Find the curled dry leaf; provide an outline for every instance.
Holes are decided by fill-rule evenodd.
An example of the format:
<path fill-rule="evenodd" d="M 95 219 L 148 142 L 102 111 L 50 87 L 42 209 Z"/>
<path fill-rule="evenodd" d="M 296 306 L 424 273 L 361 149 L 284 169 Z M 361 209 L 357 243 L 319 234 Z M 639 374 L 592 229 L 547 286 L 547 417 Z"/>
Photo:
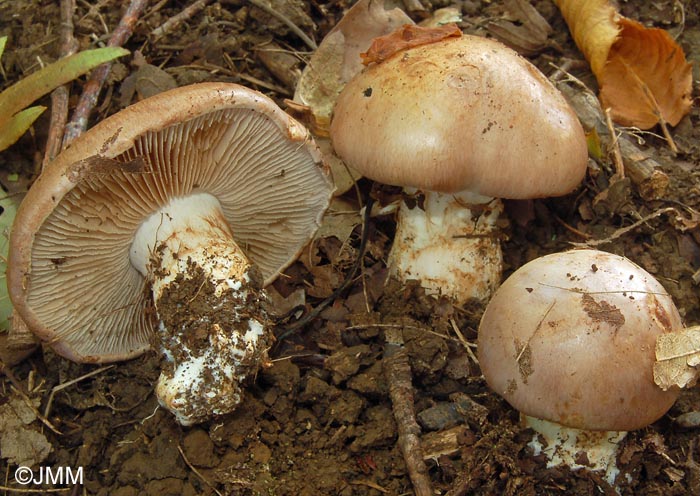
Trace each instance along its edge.
<path fill-rule="evenodd" d="M 653 371 L 655 383 L 664 390 L 674 387 L 688 387 L 695 384 L 700 374 L 700 326 L 694 326 L 682 330 L 660 335 L 656 344 L 656 360 Z"/>
<path fill-rule="evenodd" d="M 360 54 L 363 65 L 368 65 L 371 63 L 380 63 L 393 55 L 399 51 L 418 46 L 436 42 L 451 37 L 459 37 L 463 34 L 457 25 L 452 23 L 447 24 L 434 27 L 426 27 L 409 24 L 403 26 L 391 33 L 374 39 L 369 49 L 365 52 Z"/>
<path fill-rule="evenodd" d="M 385 9 L 384 1 L 370 0 L 360 0 L 350 9 L 322 41 L 305 68 L 297 85 L 294 97 L 295 101 L 308 106 L 319 119 L 330 119 L 333 106 L 338 95 L 348 81 L 363 69 L 360 54 L 370 47 L 373 39 L 387 34 L 399 27 L 414 22 L 399 8 Z"/>
<path fill-rule="evenodd" d="M 523 55 L 533 56 L 537 54 L 547 46 L 548 38 L 552 31 L 551 27 L 534 6 L 527 0 L 505 0 L 506 17 L 495 19 L 487 23 L 486 27 L 488 31 L 500 41 Z"/>
<path fill-rule="evenodd" d="M 333 152 L 329 141 L 327 128 L 337 96 L 349 80 L 363 69 L 360 54 L 369 48 L 374 38 L 387 34 L 399 27 L 413 22 L 407 14 L 398 8 L 388 8 L 383 0 L 360 0 L 346 12 L 344 16 L 322 41 L 304 69 L 298 81 L 293 99 L 296 105 L 286 102 L 296 117 L 300 117 L 310 128 L 316 137 L 316 141 L 332 171 L 336 188 L 336 195 L 340 195 L 349 189 L 361 175 L 349 169 Z"/>
<path fill-rule="evenodd" d="M 577 45 L 588 61 L 600 87 L 599 97 L 604 108 L 610 108 L 613 120 L 619 124 L 649 129 L 658 123 L 676 125 L 691 107 L 692 67 L 686 60 L 682 48 L 662 29 L 648 28 L 637 22 L 622 16 L 605 0 L 555 0 L 565 19 Z"/>

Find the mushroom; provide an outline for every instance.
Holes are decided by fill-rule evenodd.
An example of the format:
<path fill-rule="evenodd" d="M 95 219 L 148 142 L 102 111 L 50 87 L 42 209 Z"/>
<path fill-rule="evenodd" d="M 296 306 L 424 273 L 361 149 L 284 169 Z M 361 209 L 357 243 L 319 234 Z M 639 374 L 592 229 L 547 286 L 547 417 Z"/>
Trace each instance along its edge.
<path fill-rule="evenodd" d="M 28 327 L 62 356 L 78 362 L 99 363 L 130 359 L 153 347 L 165 356 L 156 391 L 160 401 L 184 425 L 200 422 L 215 414 L 229 413 L 241 400 L 243 379 L 257 372 L 273 337 L 263 305 L 266 296 L 262 289 L 293 261 L 318 228 L 333 191 L 329 174 L 307 130 L 260 93 L 232 83 L 202 83 L 172 90 L 138 102 L 99 123 L 62 152 L 33 185 L 19 208 L 12 230 L 7 284 L 15 308 Z"/>
<path fill-rule="evenodd" d="M 366 68 L 346 85 L 335 104 L 330 131 L 334 150 L 351 167 L 372 180 L 405 188 L 405 193 L 423 192 L 413 201 L 405 201 L 400 205 L 394 244 L 389 256 L 390 273 L 400 280 L 417 279 L 432 292 L 443 292 L 462 304 L 471 298 L 486 299 L 501 280 L 502 264 L 498 222 L 503 207 L 499 198 L 526 199 L 563 195 L 573 190 L 582 181 L 587 165 L 587 149 L 583 128 L 563 96 L 533 65 L 497 41 L 464 34 L 404 50 Z"/>
<path fill-rule="evenodd" d="M 618 442 L 623 439 L 627 431 L 643 428 L 663 416 L 674 403 L 679 393 L 679 388 L 662 389 L 654 383 L 655 344 L 658 336 L 682 329 L 681 317 L 670 296 L 653 276 L 626 258 L 601 251 L 585 249 L 547 255 L 529 262 L 514 272 L 493 295 L 481 320 L 478 337 L 478 357 L 486 383 L 524 416 L 527 423 L 547 440 L 545 451 L 552 465 L 564 463 L 574 468 L 585 466 L 593 470 L 605 470 L 612 485 L 616 475 L 615 456 Z"/>

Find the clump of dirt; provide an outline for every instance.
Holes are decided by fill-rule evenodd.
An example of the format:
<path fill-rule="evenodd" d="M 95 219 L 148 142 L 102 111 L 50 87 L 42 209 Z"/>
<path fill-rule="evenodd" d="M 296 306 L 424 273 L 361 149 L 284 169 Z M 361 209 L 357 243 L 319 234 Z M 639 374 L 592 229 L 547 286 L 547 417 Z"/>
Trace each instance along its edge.
<path fill-rule="evenodd" d="M 20 397 L 10 386 L 22 390 L 36 410 L 30 429 L 44 435 L 51 447 L 41 466 L 84 468 L 81 492 L 99 495 L 188 495 L 207 494 L 344 495 L 410 494 L 413 490 L 397 440 L 398 431 L 383 367 L 387 330 L 401 334 L 411 369 L 414 401 L 429 478 L 437 494 L 462 495 L 617 494 L 599 474 L 548 466 L 528 445 L 534 433 L 521 424 L 517 412 L 486 386 L 475 358 L 476 331 L 483 308 L 478 305 L 455 309 L 447 300 L 426 295 L 418 286 L 385 285 L 385 261 L 395 228 L 392 216 L 372 217 L 362 267 L 350 288 L 303 328 L 287 334 L 286 327 L 338 288 L 359 253 L 361 228 L 357 225 L 347 236 L 331 235 L 315 241 L 270 289 L 290 303 L 290 312 L 274 331 L 281 337 L 268 352 L 272 363 L 251 379 L 238 410 L 186 429 L 159 406 L 152 392 L 159 374 L 159 357 L 154 353 L 106 368 L 73 364 L 55 356 L 47 346 L 3 376 L 0 406 L 13 405 Z M 700 213 L 700 112 L 696 105 L 672 132 L 681 152 L 673 154 L 662 137 L 633 130 L 621 130 L 658 162 L 670 181 L 663 197 L 647 201 L 632 180 L 614 181 L 612 162 L 606 157 L 593 165 L 580 189 L 563 198 L 507 203 L 505 252 L 506 275 L 533 258 L 584 243 L 630 258 L 658 278 L 673 297 L 687 325 L 700 323 Z M 147 9 L 127 47 L 142 58 L 117 63 L 93 119 L 98 120 L 147 93 L 146 87 L 123 82 L 147 63 L 151 67 L 145 78 L 179 85 L 206 80 L 237 82 L 263 91 L 281 104 L 289 96 L 310 49 L 281 19 L 242 0 L 213 0 L 175 29 L 156 36 L 153 31 L 193 2 L 155 2 Z M 628 434 L 618 458 L 620 495 L 700 494 L 700 453 L 696 425 L 675 420 L 700 409 L 700 392 L 694 387 L 684 392 L 669 413 L 650 427 Z M 3 62 L 5 86 L 58 56 L 59 9 L 54 2 L 23 0 L 0 4 L 0 34 L 11 35 Z M 674 31 L 695 67 L 696 98 L 700 54 L 700 10 L 687 1 L 680 16 L 677 2 L 661 1 L 651 5 L 637 0 L 623 3 L 624 15 Z M 353 2 L 273 0 L 269 6 L 319 41 Z M 0 182 L 15 172 L 26 182 L 37 174 L 49 124 L 47 115 L 16 145 L 0 155 Z M 123 2 L 77 3 L 74 32 L 82 48 L 105 40 L 123 12 Z M 547 75 L 564 59 L 582 60 L 560 15 L 550 2 L 533 3 L 554 29 L 548 43 L 528 56 Z M 485 36 L 487 22 L 505 18 L 506 2 L 458 2 L 464 17 L 461 29 Z M 342 198 L 356 212 L 370 193 L 370 184 L 362 180 Z M 19 458 L 8 459 L 3 445 L 0 467 L 11 487 Z M 572 73 L 593 89 L 596 83 L 585 63 L 573 63 Z M 423 2 L 428 12 L 447 5 L 444 1 Z M 395 189 L 375 191 L 380 200 L 395 197 Z M 74 95 L 81 91 L 83 80 L 71 84 Z M 292 55 L 283 65 L 272 54 Z M 300 293 L 303 309 L 295 307 Z"/>

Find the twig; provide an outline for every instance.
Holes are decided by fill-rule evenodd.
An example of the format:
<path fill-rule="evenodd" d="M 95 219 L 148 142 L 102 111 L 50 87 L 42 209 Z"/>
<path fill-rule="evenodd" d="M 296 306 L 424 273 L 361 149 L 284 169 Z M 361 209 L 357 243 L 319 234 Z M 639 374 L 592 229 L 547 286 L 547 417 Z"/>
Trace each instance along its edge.
<path fill-rule="evenodd" d="M 474 345 L 467 340 L 457 325 L 457 324 L 453 318 L 450 318 L 449 322 L 450 322 L 452 328 L 456 335 L 457 335 L 460 342 L 462 344 L 468 355 L 473 361 L 475 364 L 479 365 L 478 359 L 474 353 L 471 349 Z"/>
<path fill-rule="evenodd" d="M 673 212 L 677 213 L 676 209 L 672 207 L 668 207 L 656 211 L 649 215 L 642 218 L 630 225 L 617 230 L 609 237 L 602 239 L 590 240 L 582 243 L 576 242 L 569 242 L 570 245 L 581 248 L 589 248 L 598 246 L 609 243 L 649 221 L 664 214 Z"/>
<path fill-rule="evenodd" d="M 420 442 L 420 427 L 417 423 L 414 410 L 414 400 L 411 369 L 408 359 L 408 354 L 403 345 L 402 330 L 388 328 L 386 332 L 386 342 L 384 346 L 383 367 L 385 378 L 389 386 L 389 391 L 398 431 L 398 443 L 403 455 L 416 496 L 432 496 L 433 494 Z"/>
<path fill-rule="evenodd" d="M 91 377 L 101 373 L 114 367 L 114 365 L 107 365 L 94 370 L 81 376 L 58 385 L 53 388 L 51 392 L 44 412 L 44 416 L 48 418 L 52 405 L 55 394 L 83 380 Z"/>
<path fill-rule="evenodd" d="M 192 4 L 185 8 L 178 14 L 170 18 L 160 26 L 151 31 L 150 36 L 157 39 L 167 34 L 177 27 L 183 22 L 189 19 L 204 8 L 211 0 L 197 0 Z"/>
<path fill-rule="evenodd" d="M 288 17 L 269 6 L 262 1 L 258 0 L 247 0 L 256 7 L 275 17 L 290 28 L 305 44 L 313 50 L 316 50 L 318 47 L 315 41 L 312 39 L 291 20 Z"/>
<path fill-rule="evenodd" d="M 60 153 L 65 129 L 68 118 L 68 111 L 69 87 L 67 84 L 57 87 L 51 94 L 51 112 L 50 123 L 45 152 L 42 163 L 42 170 Z M 61 16 L 61 20 L 60 37 L 61 41 L 60 52 L 61 57 L 67 57 L 77 52 L 78 48 L 78 43 L 74 36 L 74 30 L 73 17 L 76 5 L 74 0 L 61 0 L 60 10 Z"/>
<path fill-rule="evenodd" d="M 361 485 L 369 487 L 387 495 L 389 492 L 388 490 L 377 484 L 372 481 L 363 479 L 358 479 L 360 480 L 349 481 L 349 484 L 354 485 Z"/>
<path fill-rule="evenodd" d="M 178 450 L 186 464 L 199 478 L 201 480 L 219 496 L 223 496 L 223 494 L 214 487 L 211 482 L 200 473 L 190 462 L 185 455 L 183 450 L 180 445 L 177 445 Z"/>
<path fill-rule="evenodd" d="M 615 168 L 615 172 L 611 180 L 611 182 L 618 180 L 624 179 L 625 175 L 625 169 L 621 153 L 617 134 L 614 127 L 611 116 L 611 108 L 606 108 L 604 112 L 606 125 L 611 139 L 610 142 L 610 148 L 612 149 L 613 161 Z"/>
<path fill-rule="evenodd" d="M 668 144 L 670 149 L 674 155 L 678 154 L 678 149 L 672 136 L 669 131 L 668 126 L 665 120 L 659 115 L 659 122 L 662 132 L 662 133 Z"/>
<path fill-rule="evenodd" d="M 84 87 L 82 93 L 71 120 L 66 126 L 66 130 L 63 142 L 63 148 L 67 147 L 70 143 L 87 129 L 89 115 L 94 108 L 100 91 L 112 67 L 113 63 L 109 62 L 101 65 L 93 71 L 89 80 Z M 123 46 L 133 32 L 136 23 L 148 3 L 148 0 L 131 0 L 127 9 L 108 41 L 107 46 L 114 47 Z"/>
<path fill-rule="evenodd" d="M 0 360 L 0 373 L 2 373 L 8 378 L 19 395 L 32 410 L 36 417 L 53 432 L 58 435 L 62 435 L 62 433 L 48 420 L 46 416 L 42 415 L 34 405 L 22 386 L 8 367 Z"/>
<path fill-rule="evenodd" d="M 61 488 L 54 488 L 44 489 L 46 488 L 37 489 L 19 488 L 0 485 L 0 490 L 13 492 L 20 493 L 27 493 L 25 494 L 34 493 L 53 493 L 64 492 L 68 491 L 74 488 L 69 487 Z"/>

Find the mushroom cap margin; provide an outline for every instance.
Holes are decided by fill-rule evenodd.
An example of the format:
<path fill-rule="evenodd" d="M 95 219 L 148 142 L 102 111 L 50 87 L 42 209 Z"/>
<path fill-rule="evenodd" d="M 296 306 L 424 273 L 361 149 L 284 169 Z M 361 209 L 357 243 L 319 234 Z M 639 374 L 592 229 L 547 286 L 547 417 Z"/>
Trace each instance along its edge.
<path fill-rule="evenodd" d="M 277 260 L 272 268 L 268 260 L 263 274 L 266 284 L 270 282 L 293 261 L 315 232 L 328 205 L 333 188 L 330 173 L 307 130 L 300 124 L 281 110 L 272 100 L 258 92 L 239 85 L 227 83 L 202 83 L 175 89 L 136 103 L 101 122 L 80 137 L 53 161 L 33 184 L 19 208 L 11 232 L 7 279 L 9 292 L 15 308 L 28 327 L 39 337 L 50 344 L 60 354 L 75 361 L 100 363 L 128 359 L 140 354 L 149 348 L 150 321 L 147 316 L 141 316 L 141 322 L 133 324 L 143 328 L 138 332 L 143 335 L 127 348 L 100 353 L 82 352 L 76 343 L 69 344 L 68 339 L 46 324 L 27 300 L 32 287 L 33 249 L 38 231 L 65 197 L 82 181 L 81 174 L 90 174 L 90 165 L 83 171 L 76 168 L 75 164 L 96 156 L 101 158 L 127 160 L 134 145 L 147 134 L 170 129 L 179 124 L 202 118 L 212 111 L 223 111 L 227 109 L 250 109 L 258 113 L 296 148 L 304 150 L 313 166 L 304 177 L 309 179 L 312 199 L 297 203 L 312 210 L 308 229 L 298 240 L 285 242 L 283 261 Z M 136 297 L 142 306 L 147 304 L 147 298 Z M 246 240 L 236 241 L 244 247 L 250 243 Z M 249 254 L 253 261 L 258 262 L 253 254 Z M 278 175 L 284 176 L 284 168 Z"/>

